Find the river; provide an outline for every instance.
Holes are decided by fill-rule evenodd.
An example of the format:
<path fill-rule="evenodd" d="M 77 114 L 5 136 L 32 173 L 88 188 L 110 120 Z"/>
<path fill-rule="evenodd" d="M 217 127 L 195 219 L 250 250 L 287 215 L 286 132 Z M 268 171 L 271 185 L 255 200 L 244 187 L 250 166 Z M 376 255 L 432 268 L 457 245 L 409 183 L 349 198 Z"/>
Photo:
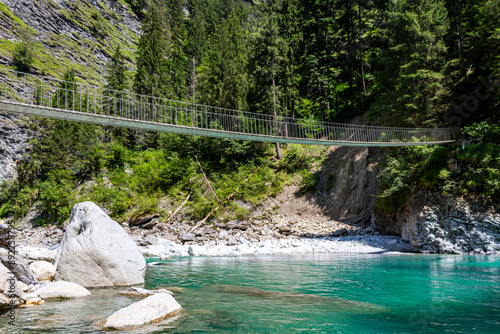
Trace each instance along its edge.
<path fill-rule="evenodd" d="M 311 254 L 237 257 L 196 257 L 176 258 L 164 261 L 161 266 L 149 267 L 146 276 L 146 288 L 169 287 L 185 311 L 179 318 L 127 332 L 134 333 L 438 333 L 498 333 L 500 326 L 500 257 L 492 256 L 425 255 L 419 254 L 374 254 L 368 255 Z M 100 333 L 99 323 L 115 311 L 132 303 L 137 299 L 115 295 L 120 289 L 91 290 L 92 296 L 88 298 L 60 301 L 48 301 L 39 307 L 16 310 L 16 327 L 7 326 L 3 314 L 0 321 L 0 331 L 11 333 Z"/>

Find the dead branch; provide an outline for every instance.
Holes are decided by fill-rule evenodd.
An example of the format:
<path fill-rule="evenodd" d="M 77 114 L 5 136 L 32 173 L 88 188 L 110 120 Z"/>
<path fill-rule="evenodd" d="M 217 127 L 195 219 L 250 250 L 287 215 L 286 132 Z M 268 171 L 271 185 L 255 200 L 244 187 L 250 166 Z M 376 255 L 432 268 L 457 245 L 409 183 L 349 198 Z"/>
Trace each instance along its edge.
<path fill-rule="evenodd" d="M 196 155 L 195 156 L 196 162 L 197 162 L 199 166 L 203 176 L 209 188 L 219 203 L 220 203 L 220 201 L 216 194 L 204 172 L 204 171 Z"/>
<path fill-rule="evenodd" d="M 210 218 L 221 206 L 225 206 L 227 202 L 228 201 L 238 192 L 241 186 L 241 185 L 237 187 L 235 191 L 228 196 L 225 200 L 223 204 L 218 206 L 213 209 L 200 221 L 189 231 L 189 234 L 193 232 L 206 222 L 206 220 Z M 252 177 L 254 173 L 252 173 L 241 183 L 244 184 Z"/>
<path fill-rule="evenodd" d="M 190 192 L 182 204 L 165 220 L 165 223 L 169 221 L 182 207 L 186 204 L 189 199 L 191 195 L 191 192 Z"/>

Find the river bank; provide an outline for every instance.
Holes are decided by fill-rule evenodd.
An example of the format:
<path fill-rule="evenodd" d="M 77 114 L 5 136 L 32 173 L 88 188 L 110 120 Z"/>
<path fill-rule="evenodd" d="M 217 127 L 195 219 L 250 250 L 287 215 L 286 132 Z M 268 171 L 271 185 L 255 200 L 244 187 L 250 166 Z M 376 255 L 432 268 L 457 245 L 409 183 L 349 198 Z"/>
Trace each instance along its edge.
<path fill-rule="evenodd" d="M 274 217 L 270 219 L 251 221 L 233 221 L 202 226 L 194 230 L 195 222 L 172 223 L 168 224 L 156 222 L 157 218 L 153 216 L 144 218 L 140 226 L 127 223 L 121 224 L 124 229 L 140 248 L 145 257 L 206 256 L 232 256 L 258 254 L 297 254 L 320 253 L 358 253 L 362 254 L 393 251 L 412 252 L 411 245 L 396 236 L 382 236 L 371 226 L 362 227 L 333 221 L 319 222 L 301 221 L 287 222 L 280 217 Z M 45 247 L 55 252 L 62 238 L 66 225 L 59 227 L 52 226 L 44 227 L 27 227 L 16 230 L 16 239 L 18 245 Z"/>

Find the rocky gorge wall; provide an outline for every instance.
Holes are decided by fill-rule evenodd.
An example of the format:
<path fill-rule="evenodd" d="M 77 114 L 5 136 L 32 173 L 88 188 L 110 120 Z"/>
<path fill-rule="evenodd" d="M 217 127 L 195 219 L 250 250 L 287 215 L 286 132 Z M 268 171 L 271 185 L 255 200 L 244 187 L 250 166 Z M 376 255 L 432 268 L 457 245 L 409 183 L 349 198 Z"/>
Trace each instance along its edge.
<path fill-rule="evenodd" d="M 409 242 L 415 251 L 435 253 L 468 254 L 494 254 L 500 252 L 500 212 L 496 208 L 459 197 L 440 195 L 434 192 L 422 190 L 413 196 L 405 206 L 398 213 L 391 215 L 375 214 L 375 227 L 385 234 L 401 235 L 402 239 Z"/>
<path fill-rule="evenodd" d="M 30 132 L 23 120 L 24 117 L 20 115 L 7 113 L 0 113 L 0 182 L 17 178 L 17 162 L 21 160 L 26 152 L 26 147 L 27 143 L 30 138 Z"/>

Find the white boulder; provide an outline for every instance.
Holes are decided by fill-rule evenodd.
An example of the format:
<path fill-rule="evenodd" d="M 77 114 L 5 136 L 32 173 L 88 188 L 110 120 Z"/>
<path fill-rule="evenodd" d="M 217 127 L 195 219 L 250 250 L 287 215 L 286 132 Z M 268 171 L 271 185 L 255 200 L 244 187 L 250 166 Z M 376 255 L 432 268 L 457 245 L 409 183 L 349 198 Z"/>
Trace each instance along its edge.
<path fill-rule="evenodd" d="M 87 289 L 73 282 L 58 281 L 56 282 L 52 282 L 46 285 L 38 290 L 34 292 L 37 296 L 43 299 L 68 298 L 76 298 L 88 296 L 91 294 Z"/>
<path fill-rule="evenodd" d="M 182 309 L 181 305 L 168 293 L 158 293 L 144 299 L 119 310 L 109 317 L 108 317 L 103 325 L 103 329 L 131 329 L 152 323 L 156 323 L 169 317 L 177 315 Z"/>
<path fill-rule="evenodd" d="M 125 286 L 144 283 L 144 278 L 146 266 L 146 262 L 139 249 L 135 243 L 119 224 L 114 221 L 95 204 L 91 202 L 83 202 L 75 205 L 72 210 L 68 227 L 56 255 L 56 271 L 55 280 L 63 280 L 77 283 L 85 287 Z"/>

